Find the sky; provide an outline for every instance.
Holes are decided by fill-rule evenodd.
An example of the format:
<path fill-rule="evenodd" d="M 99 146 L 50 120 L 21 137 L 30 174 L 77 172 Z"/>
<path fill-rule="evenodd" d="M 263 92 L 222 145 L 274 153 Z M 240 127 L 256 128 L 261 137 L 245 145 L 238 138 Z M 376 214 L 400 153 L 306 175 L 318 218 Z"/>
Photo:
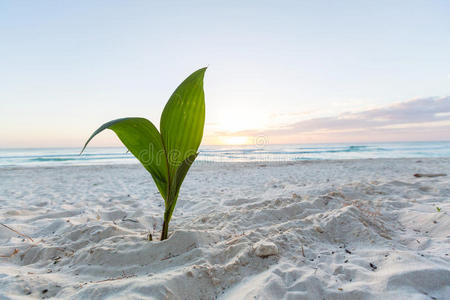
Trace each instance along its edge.
<path fill-rule="evenodd" d="M 158 128 L 161 111 L 174 89 L 193 71 L 208 66 L 205 78 L 206 120 L 203 144 L 252 144 L 262 140 L 266 143 L 306 143 L 450 140 L 450 1 L 440 1 L 165 1 L 0 1 L 0 147 L 80 147 L 94 130 L 107 121 L 120 117 L 137 116 L 149 118 Z M 93 140 L 92 146 L 115 146 L 121 144 L 112 132 L 104 132 Z"/>

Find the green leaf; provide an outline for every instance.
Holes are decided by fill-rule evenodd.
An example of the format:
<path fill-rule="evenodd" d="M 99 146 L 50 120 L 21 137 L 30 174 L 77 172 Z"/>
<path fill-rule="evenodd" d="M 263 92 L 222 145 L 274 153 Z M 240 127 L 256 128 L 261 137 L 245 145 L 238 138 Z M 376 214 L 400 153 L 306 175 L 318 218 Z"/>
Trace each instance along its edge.
<path fill-rule="evenodd" d="M 178 168 L 176 174 L 175 179 L 176 185 L 176 189 L 178 192 L 184 179 L 188 171 L 198 155 L 198 153 L 197 153 L 195 154 L 194 154 L 185 159 Z"/>
<path fill-rule="evenodd" d="M 163 142 L 168 160 L 169 174 L 169 191 L 164 218 L 164 225 L 169 223 L 176 204 L 180 188 L 186 174 L 197 155 L 198 148 L 202 140 L 205 118 L 205 106 L 203 84 L 203 80 L 206 68 L 203 68 L 193 73 L 180 84 L 171 96 L 162 113 L 160 124 L 160 129 Z M 167 228 L 163 228 L 162 239 L 167 238 Z"/>
<path fill-rule="evenodd" d="M 176 174 L 176 170 L 180 164 L 190 156 L 196 154 L 202 139 L 205 119 L 205 100 L 203 86 L 203 80 L 206 68 L 203 68 L 193 73 L 179 85 L 170 98 L 163 111 L 160 123 L 160 129 L 168 160 L 170 174 Z"/>
<path fill-rule="evenodd" d="M 166 154 L 162 142 L 161 136 L 155 126 L 148 120 L 144 118 L 121 118 L 105 123 L 92 134 L 85 144 L 81 152 L 82 153 L 92 138 L 104 130 L 109 129 L 115 132 L 118 137 L 127 148 L 141 163 L 148 171 L 154 180 L 156 185 L 162 196 L 166 201 L 167 197 L 169 180 Z"/>
<path fill-rule="evenodd" d="M 165 220 L 170 221 L 172 214 L 176 205 L 177 200 L 181 185 L 188 171 L 195 160 L 198 154 L 197 153 L 190 156 L 183 161 L 177 169 L 173 181 L 174 183 L 170 191 L 171 195 L 169 194 L 167 206 L 166 204 Z"/>
<path fill-rule="evenodd" d="M 190 167 L 193 163 L 197 157 L 198 153 L 197 153 L 190 156 L 183 161 L 177 169 L 174 179 L 174 188 L 170 190 L 172 194 L 170 198 L 176 200 L 182 183 Z M 169 203 L 169 205 L 175 205 L 175 203 Z"/>

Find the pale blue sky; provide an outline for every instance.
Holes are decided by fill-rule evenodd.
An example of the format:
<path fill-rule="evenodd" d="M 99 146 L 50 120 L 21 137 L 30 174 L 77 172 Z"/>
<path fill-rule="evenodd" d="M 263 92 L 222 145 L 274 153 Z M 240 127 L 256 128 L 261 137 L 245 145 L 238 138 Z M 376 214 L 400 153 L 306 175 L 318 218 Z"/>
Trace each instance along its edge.
<path fill-rule="evenodd" d="M 110 119 L 128 116 L 144 116 L 158 125 L 161 111 L 174 88 L 189 74 L 200 67 L 209 66 L 205 79 L 207 118 L 205 143 L 237 142 L 227 137 L 246 134 L 245 139 L 251 140 L 253 134 L 267 134 L 272 142 L 336 142 L 325 131 L 292 131 L 302 121 L 326 118 L 338 118 L 342 115 L 388 108 L 397 103 L 425 98 L 448 103 L 450 94 L 450 1 L 91 1 L 0 1 L 0 147 L 80 146 L 93 130 Z M 426 126 L 439 127 L 445 133 L 416 135 L 414 130 L 393 134 L 390 140 L 449 139 L 450 124 L 448 111 L 442 111 L 445 119 L 420 121 Z M 103 134 L 92 145 L 117 145 L 113 134 Z M 346 134 L 340 141 L 358 140 L 357 135 Z M 415 120 L 401 123 L 413 128 Z M 383 140 L 383 133 L 373 140 Z M 449 105 L 438 105 L 439 110 Z"/>

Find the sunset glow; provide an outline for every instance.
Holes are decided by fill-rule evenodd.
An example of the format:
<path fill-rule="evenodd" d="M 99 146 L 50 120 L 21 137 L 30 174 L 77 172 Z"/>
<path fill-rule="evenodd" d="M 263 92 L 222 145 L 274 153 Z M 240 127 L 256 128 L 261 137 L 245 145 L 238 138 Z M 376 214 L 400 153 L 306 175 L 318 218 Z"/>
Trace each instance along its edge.
<path fill-rule="evenodd" d="M 251 139 L 249 137 L 243 136 L 226 136 L 224 137 L 220 137 L 220 143 L 224 145 L 247 145 L 251 143 Z"/>

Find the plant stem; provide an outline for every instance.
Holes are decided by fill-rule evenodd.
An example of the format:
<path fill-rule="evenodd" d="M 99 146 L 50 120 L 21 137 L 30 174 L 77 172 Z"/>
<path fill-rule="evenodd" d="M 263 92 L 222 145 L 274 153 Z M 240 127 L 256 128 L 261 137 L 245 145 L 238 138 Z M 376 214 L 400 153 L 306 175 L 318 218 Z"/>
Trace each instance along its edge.
<path fill-rule="evenodd" d="M 168 228 L 169 222 L 166 222 L 166 218 L 163 223 L 163 228 L 160 240 L 162 241 L 163 240 L 167 239 L 168 235 Z"/>
<path fill-rule="evenodd" d="M 172 207 L 170 204 L 166 204 L 166 208 L 164 214 L 163 228 L 160 241 L 167 239 L 168 237 L 168 230 L 169 224 L 172 214 L 174 208 L 173 204 Z M 170 198 L 168 202 L 169 203 L 171 203 L 172 202 Z M 170 193 L 170 190 L 169 191 Z"/>

